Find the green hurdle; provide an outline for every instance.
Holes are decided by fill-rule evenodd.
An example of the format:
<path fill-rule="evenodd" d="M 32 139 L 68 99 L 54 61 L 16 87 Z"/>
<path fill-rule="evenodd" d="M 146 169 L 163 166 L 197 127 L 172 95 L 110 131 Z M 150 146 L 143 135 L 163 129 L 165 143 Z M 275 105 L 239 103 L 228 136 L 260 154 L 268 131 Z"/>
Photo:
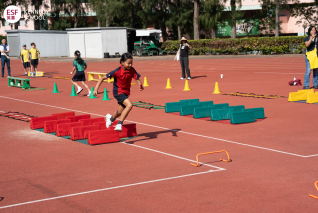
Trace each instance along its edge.
<path fill-rule="evenodd" d="M 254 118 L 257 119 L 261 119 L 265 118 L 264 108 L 262 107 L 258 108 L 249 108 L 242 111 L 244 111 L 248 112 L 252 111 L 254 114 Z"/>
<path fill-rule="evenodd" d="M 180 112 L 181 107 L 180 109 L 180 107 L 184 105 L 189 105 L 183 102 L 169 102 L 165 104 L 165 112 L 167 113 L 176 112 Z"/>
<path fill-rule="evenodd" d="M 185 105 L 181 106 L 180 115 L 184 116 L 187 115 L 193 115 L 194 111 L 194 108 L 202 106 L 199 104 L 199 103 L 195 105 Z"/>
<path fill-rule="evenodd" d="M 233 124 L 239 124 L 244 123 L 255 122 L 254 115 L 254 111 L 244 111 L 240 112 L 233 112 L 231 116 L 230 122 Z"/>
<path fill-rule="evenodd" d="M 199 102 L 199 99 L 187 99 L 183 100 L 179 100 L 180 103 L 186 104 L 190 104 L 195 102 Z"/>

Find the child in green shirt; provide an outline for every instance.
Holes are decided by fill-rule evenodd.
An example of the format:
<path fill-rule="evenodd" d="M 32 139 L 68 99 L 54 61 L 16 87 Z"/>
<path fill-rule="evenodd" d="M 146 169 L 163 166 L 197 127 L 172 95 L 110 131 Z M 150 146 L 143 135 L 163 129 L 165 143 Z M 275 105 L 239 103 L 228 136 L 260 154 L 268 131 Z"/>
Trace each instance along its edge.
<path fill-rule="evenodd" d="M 72 74 L 73 74 L 75 70 L 76 72 L 72 79 L 72 83 L 78 88 L 77 93 L 78 94 L 83 91 L 83 87 L 82 89 L 76 82 L 81 81 L 84 86 L 88 91 L 89 92 L 87 96 L 90 96 L 91 91 L 90 91 L 88 86 L 85 83 L 86 79 L 85 77 L 85 73 L 84 71 L 87 67 L 87 65 L 85 61 L 80 57 L 80 53 L 77 49 L 74 54 L 75 58 L 73 65 L 73 69 L 71 73 Z"/>

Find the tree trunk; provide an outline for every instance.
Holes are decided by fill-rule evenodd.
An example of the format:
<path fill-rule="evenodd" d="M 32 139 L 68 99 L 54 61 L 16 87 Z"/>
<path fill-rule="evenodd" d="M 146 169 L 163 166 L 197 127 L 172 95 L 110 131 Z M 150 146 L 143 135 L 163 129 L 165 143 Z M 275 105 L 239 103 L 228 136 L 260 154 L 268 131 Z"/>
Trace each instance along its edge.
<path fill-rule="evenodd" d="M 236 19 L 234 15 L 232 15 L 236 13 L 236 4 L 235 0 L 231 0 L 231 8 L 232 14 L 231 33 L 231 38 L 236 38 Z"/>
<path fill-rule="evenodd" d="M 194 35 L 194 40 L 200 39 L 199 38 L 200 35 L 199 34 L 200 29 L 199 28 L 198 18 L 199 14 L 199 1 L 201 0 L 194 0 L 194 15 L 193 19 Z"/>
<path fill-rule="evenodd" d="M 182 37 L 181 32 L 181 26 L 179 25 L 177 26 L 178 34 L 178 40 L 181 40 L 181 35 Z"/>
<path fill-rule="evenodd" d="M 134 26 L 134 22 L 133 13 L 133 5 L 134 7 L 133 2 L 130 2 L 131 4 L 130 19 L 131 17 L 131 28 L 135 27 Z"/>
<path fill-rule="evenodd" d="M 211 30 L 211 34 L 212 38 L 216 38 L 216 31 L 213 27 Z"/>
<path fill-rule="evenodd" d="M 107 12 L 105 13 L 106 21 L 106 27 L 109 27 L 110 22 L 110 18 Z"/>
<path fill-rule="evenodd" d="M 275 16 L 276 14 L 275 21 L 275 37 L 279 37 L 280 23 L 279 23 L 280 7 L 279 0 L 276 0 L 276 7 Z"/>
<path fill-rule="evenodd" d="M 101 20 L 102 19 L 98 18 L 98 27 L 101 27 Z"/>
<path fill-rule="evenodd" d="M 34 18 L 34 29 L 36 30 L 40 30 L 40 22 L 38 18 L 39 18 L 39 14 L 35 15 L 37 14 L 33 15 L 38 17 L 36 21 Z M 35 3 L 34 7 L 35 5 L 35 10 L 38 11 L 39 11 L 39 8 L 40 4 L 39 0 L 36 0 Z"/>
<path fill-rule="evenodd" d="M 77 5 L 75 5 L 73 12 L 74 10 L 74 28 L 77 28 L 78 24 L 78 19 L 77 15 L 78 17 L 78 12 Z"/>

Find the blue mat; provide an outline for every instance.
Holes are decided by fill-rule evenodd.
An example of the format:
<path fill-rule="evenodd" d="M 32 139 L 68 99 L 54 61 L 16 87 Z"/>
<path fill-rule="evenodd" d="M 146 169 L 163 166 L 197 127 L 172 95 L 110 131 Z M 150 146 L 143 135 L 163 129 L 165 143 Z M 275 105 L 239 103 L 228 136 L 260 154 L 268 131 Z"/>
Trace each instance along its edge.
<path fill-rule="evenodd" d="M 306 103 L 306 101 L 295 101 L 293 102 L 300 103 Z M 318 103 L 313 103 L 311 104 L 316 104 L 317 106 Z"/>

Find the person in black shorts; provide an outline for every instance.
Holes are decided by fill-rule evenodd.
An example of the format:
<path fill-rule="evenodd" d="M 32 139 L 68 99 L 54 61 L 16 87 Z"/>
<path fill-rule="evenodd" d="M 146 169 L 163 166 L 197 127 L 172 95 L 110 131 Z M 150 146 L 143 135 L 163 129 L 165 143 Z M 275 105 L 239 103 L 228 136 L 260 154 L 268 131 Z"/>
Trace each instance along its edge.
<path fill-rule="evenodd" d="M 21 51 L 20 55 L 21 63 L 22 63 L 24 68 L 25 76 L 28 76 L 28 71 L 30 71 L 30 61 L 29 52 L 26 48 L 26 44 L 24 44 L 22 45 L 23 49 Z"/>
<path fill-rule="evenodd" d="M 120 117 L 118 124 L 115 126 L 114 130 L 121 132 L 122 130 L 122 125 L 124 121 L 133 107 L 133 105 L 129 98 L 132 78 L 134 78 L 139 85 L 140 90 L 143 91 L 143 86 L 140 80 L 139 81 L 140 76 L 137 72 L 132 66 L 133 62 L 133 56 L 129 53 L 124 53 L 121 58 L 120 61 L 121 66 L 112 71 L 107 73 L 105 77 L 100 78 L 94 90 L 93 94 L 97 96 L 98 89 L 103 81 L 105 79 L 114 77 L 113 90 L 113 95 L 117 100 L 119 107 L 117 111 L 113 115 L 109 114 L 106 115 L 106 128 L 110 127 L 116 118 Z"/>
<path fill-rule="evenodd" d="M 83 88 L 82 88 L 75 82 L 82 82 L 82 84 L 88 91 L 88 95 L 86 96 L 90 96 L 91 92 L 85 82 L 86 80 L 85 76 L 85 72 L 84 72 L 87 67 L 87 65 L 85 61 L 81 58 L 81 54 L 80 51 L 76 50 L 74 54 L 75 59 L 74 60 L 73 65 L 73 69 L 71 73 L 72 74 L 73 74 L 75 70 L 76 72 L 72 79 L 72 83 L 78 88 L 77 93 L 78 95 L 81 91 L 82 93 Z"/>
<path fill-rule="evenodd" d="M 31 56 L 31 76 L 36 75 L 37 67 L 40 60 L 40 53 L 38 49 L 36 49 L 36 47 L 35 43 L 32 42 L 31 45 L 31 50 L 30 48 L 29 52 Z M 33 74 L 32 71 L 32 67 L 33 69 Z"/>

